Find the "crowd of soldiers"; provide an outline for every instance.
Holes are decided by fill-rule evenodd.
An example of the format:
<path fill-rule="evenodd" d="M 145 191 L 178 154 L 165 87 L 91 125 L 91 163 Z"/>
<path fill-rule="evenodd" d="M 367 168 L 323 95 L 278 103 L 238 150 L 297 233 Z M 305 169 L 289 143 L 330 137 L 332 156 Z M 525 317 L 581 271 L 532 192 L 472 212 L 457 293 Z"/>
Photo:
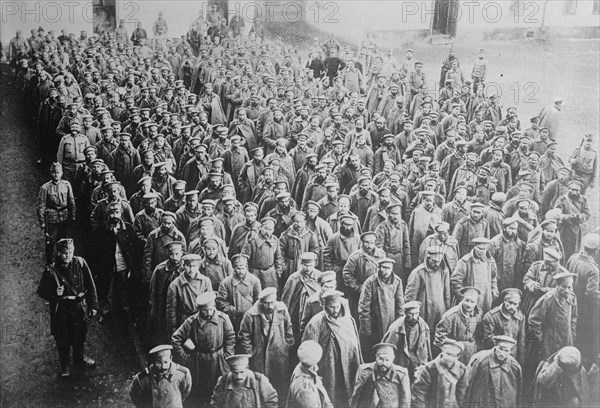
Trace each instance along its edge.
<path fill-rule="evenodd" d="M 481 49 L 470 73 L 451 51 L 443 61 L 438 95 L 412 49 L 401 61 L 367 37 L 356 52 L 332 38 L 310 44 L 306 54 L 279 41 L 267 42 L 258 28 L 246 36 L 220 21 L 192 27 L 188 36 L 166 44 L 167 51 L 150 49 L 142 35 L 129 37 L 124 28 L 87 37 L 32 30 L 32 38 L 15 37 L 11 44 L 17 84 L 31 113 L 44 167 L 50 164 L 51 180 L 40 188 L 37 215 L 46 240 L 47 265 L 37 293 L 50 304 L 52 332 L 57 342 L 61 376 L 70 376 L 70 348 L 74 363 L 91 368 L 96 362 L 83 353 L 88 318 L 97 314 L 102 322 L 121 312 L 134 319 L 152 363 L 134 378 L 130 396 L 136 406 L 175 407 L 185 406 L 250 407 L 516 407 L 530 400 L 542 407 L 582 407 L 598 399 L 599 236 L 590 218 L 586 191 L 595 186 L 598 159 L 593 135 L 585 135 L 566 161 L 557 154 L 561 97 L 522 126 L 515 107 L 501 109 L 495 94 L 486 94 L 487 61 Z"/>

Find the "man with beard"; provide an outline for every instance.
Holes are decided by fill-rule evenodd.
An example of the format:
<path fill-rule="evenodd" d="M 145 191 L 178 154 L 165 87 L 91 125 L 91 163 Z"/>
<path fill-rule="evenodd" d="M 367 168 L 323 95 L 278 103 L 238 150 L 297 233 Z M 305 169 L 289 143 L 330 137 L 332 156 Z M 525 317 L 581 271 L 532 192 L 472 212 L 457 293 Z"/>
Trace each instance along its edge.
<path fill-rule="evenodd" d="M 299 169 L 296 174 L 291 193 L 293 198 L 296 203 L 303 203 L 303 199 L 308 186 L 311 179 L 316 175 L 318 159 L 316 153 L 311 153 L 306 155 L 304 164 Z"/>
<path fill-rule="evenodd" d="M 245 163 L 245 164 L 240 171 L 238 178 L 237 185 L 239 186 L 240 192 L 239 197 L 242 202 L 246 202 L 250 201 L 254 194 L 254 189 L 258 182 L 260 176 L 266 166 L 265 162 L 263 161 L 264 155 L 264 151 L 262 147 L 257 147 L 251 150 L 252 159 Z"/>
<path fill-rule="evenodd" d="M 482 328 L 481 321 L 483 315 L 477 305 L 480 292 L 479 288 L 466 286 L 459 292 L 463 299 L 455 306 L 449 309 L 444 315 L 436 327 L 433 345 L 441 351 L 446 339 L 452 339 L 462 344 L 464 349 L 460 357 L 462 363 L 468 362 L 473 355 L 477 352 L 482 340 Z"/>
<path fill-rule="evenodd" d="M 480 203 L 473 203 L 471 206 L 469 216 L 461 219 L 457 222 L 453 232 L 453 235 L 459 243 L 460 256 L 462 257 L 468 254 L 474 247 L 473 240 L 480 237 L 489 238 L 489 225 L 486 219 L 483 217 L 485 206 Z"/>
<path fill-rule="evenodd" d="M 191 299 L 195 306 L 193 313 L 185 320 L 173 334 L 171 340 L 178 361 L 186 363 L 190 370 L 192 377 L 192 387 L 190 398 L 195 404 L 207 404 L 219 377 L 227 373 L 229 368 L 225 366 L 225 359 L 234 354 L 235 336 L 231 322 L 226 314 L 216 310 L 215 295 L 211 290 Z M 176 280 L 171 284 L 171 288 L 177 281 Z M 187 255 L 192 257 L 196 255 Z"/>
<path fill-rule="evenodd" d="M 278 280 L 282 275 L 284 262 L 277 237 L 273 235 L 276 223 L 276 220 L 270 217 L 266 217 L 261 220 L 261 226 L 257 234 L 248 238 L 242 249 L 241 253 L 248 256 L 248 263 L 251 273 L 258 277 L 261 282 L 261 287 L 265 288 L 269 287 L 278 288 Z"/>
<path fill-rule="evenodd" d="M 449 234 L 450 228 L 449 224 L 445 222 L 441 222 L 434 227 L 434 233 L 426 237 L 422 243 L 419 250 L 419 263 L 423 263 L 425 259 L 427 250 L 429 248 L 436 248 L 442 253 L 445 266 L 452 272 L 455 268 L 457 263 L 460 258 L 459 253 L 459 248 L 458 243 L 454 237 Z"/>
<path fill-rule="evenodd" d="M 505 193 L 512 187 L 512 175 L 510 166 L 503 161 L 504 155 L 504 149 L 498 147 L 492 150 L 492 160 L 483 166 L 488 169 L 491 177 L 496 180 L 495 186 L 497 191 Z"/>
<path fill-rule="evenodd" d="M 177 241 L 185 243 L 185 237 L 175 226 L 176 215 L 170 212 L 164 212 L 161 216 L 161 222 L 159 227 L 154 230 L 148 235 L 144 251 L 142 266 L 142 280 L 146 285 L 150 281 L 152 272 L 158 264 L 168 259 L 168 254 L 165 245 L 173 241 Z"/>
<path fill-rule="evenodd" d="M 248 368 L 250 355 L 242 354 L 229 356 L 226 361 L 229 366 L 229 372 L 220 377 L 213 391 L 210 406 L 214 408 L 225 408 L 238 406 L 249 407 L 278 408 L 278 395 L 266 376 L 260 373 L 252 371 Z"/>
<path fill-rule="evenodd" d="M 490 168 L 482 166 L 477 169 L 477 177 L 475 181 L 470 181 L 466 183 L 468 197 L 472 202 L 481 203 L 488 205 L 492 195 L 496 192 L 496 187 L 494 182 L 490 181 Z"/>
<path fill-rule="evenodd" d="M 316 202 L 321 206 L 320 210 L 319 215 L 322 219 L 326 220 L 338 210 L 338 202 L 339 184 L 335 181 L 325 180 L 326 195 Z"/>
<path fill-rule="evenodd" d="M 352 408 L 402 407 L 409 406 L 411 395 L 409 376 L 406 368 L 394 364 L 394 354 L 397 349 L 395 345 L 386 343 L 380 343 L 373 346 L 373 351 L 375 354 L 375 362 L 362 364 L 359 367 L 356 376 L 352 398 L 350 404 Z"/>
<path fill-rule="evenodd" d="M 256 302 L 261 291 L 261 287 L 259 279 L 248 272 L 248 257 L 242 254 L 237 254 L 232 257 L 233 273 L 222 280 L 219 286 L 216 302 L 219 310 L 228 315 L 232 322 L 235 333 L 239 331 L 240 324 L 244 315 L 252 306 Z"/>
<path fill-rule="evenodd" d="M 489 349 L 493 347 L 495 336 L 508 336 L 515 340 L 515 347 L 510 350 L 510 355 L 514 358 L 521 364 L 525 364 L 526 348 L 525 316 L 519 309 L 522 294 L 519 289 L 509 288 L 502 292 L 503 303 L 486 313 L 482 319 L 483 327 L 483 341 L 482 348 Z"/>
<path fill-rule="evenodd" d="M 314 316 L 307 325 L 303 335 L 303 341 L 312 340 L 322 345 L 324 353 L 323 357 L 319 363 L 319 372 L 324 380 L 324 386 L 335 407 L 348 407 L 350 399 L 349 391 L 353 388 L 355 376 L 359 366 L 363 361 L 360 350 L 357 328 L 354 320 L 347 311 L 347 307 L 342 300 L 342 293 L 336 290 L 330 290 L 322 295 L 324 306 L 323 311 Z"/>
<path fill-rule="evenodd" d="M 116 178 L 121 181 L 129 197 L 133 193 L 136 185 L 136 181 L 134 178 L 133 169 L 142 163 L 141 162 L 138 151 L 133 146 L 131 143 L 131 136 L 127 133 L 121 133 L 119 136 L 119 144 L 117 148 L 110 153 L 109 160 L 109 167 L 114 170 Z"/>
<path fill-rule="evenodd" d="M 177 180 L 169 174 L 167 167 L 167 162 L 159 162 L 155 163 L 152 176 L 152 188 L 162 196 L 163 200 L 172 195 L 173 185 Z"/>
<path fill-rule="evenodd" d="M 419 262 L 419 255 L 420 247 L 425 238 L 433 232 L 435 228 L 442 220 L 442 210 L 438 207 L 434 205 L 435 192 L 424 191 L 422 194 L 422 202 L 415 209 L 411 215 L 409 223 L 409 232 L 408 234 L 410 238 L 412 267 L 416 267 Z"/>
<path fill-rule="evenodd" d="M 598 354 L 600 345 L 598 321 L 598 310 L 600 301 L 599 278 L 599 269 L 596 261 L 598 258 L 598 249 L 600 246 L 600 235 L 592 233 L 583 237 L 580 252 L 570 257 L 567 264 L 567 269 L 577 275 L 576 284 L 574 292 L 577 298 L 577 302 L 579 306 L 580 314 L 578 321 L 576 344 L 582 353 L 584 362 L 587 364 L 592 363 Z"/>
<path fill-rule="evenodd" d="M 351 215 L 347 214 L 339 217 L 339 231 L 333 233 L 330 237 L 325 246 L 323 253 L 324 270 L 333 270 L 336 274 L 338 287 L 342 288 L 343 280 L 342 271 L 350 255 L 360 247 L 360 239 L 356 224 L 356 219 Z"/>
<path fill-rule="evenodd" d="M 186 182 L 182 180 L 176 180 L 172 186 L 172 194 L 169 198 L 165 200 L 164 205 L 164 211 L 170 211 L 176 213 L 180 208 L 184 206 L 185 200 Z"/>
<path fill-rule="evenodd" d="M 206 187 L 200 189 L 203 182 L 202 180 L 199 182 L 197 188 L 200 192 L 199 197 L 199 201 L 202 202 L 206 200 L 212 200 L 217 201 L 222 198 L 223 175 L 221 173 L 210 170 L 212 171 L 208 174 L 206 179 L 207 183 Z"/>
<path fill-rule="evenodd" d="M 372 190 L 372 181 L 370 177 L 366 176 L 360 176 L 357 186 L 358 186 L 356 191 L 350 193 L 351 204 L 350 205 L 350 211 L 357 215 L 359 222 L 361 226 L 365 225 L 366 217 L 369 208 L 377 202 L 377 195 Z"/>
<path fill-rule="evenodd" d="M 366 279 L 362 285 L 358 304 L 359 330 L 363 354 L 367 360 L 371 360 L 373 356 L 371 349 L 375 343 L 379 341 L 387 331 L 392 322 L 404 315 L 404 298 L 402 281 L 393 272 L 394 260 L 389 258 L 384 258 L 378 261 L 378 268 L 377 273 L 370 276 Z"/>
<path fill-rule="evenodd" d="M 361 163 L 360 156 L 356 155 L 350 155 L 347 159 L 343 166 L 339 170 L 337 175 L 340 187 L 342 185 L 341 192 L 344 194 L 348 194 L 351 190 L 354 185 L 358 182 L 358 178 L 360 177 L 362 168 L 365 167 Z"/>
<path fill-rule="evenodd" d="M 148 345 L 159 344 L 166 341 L 170 341 L 170 334 L 167 330 L 167 324 L 166 317 L 168 288 L 174 280 L 184 273 L 184 269 L 182 260 L 184 248 L 184 242 L 172 241 L 165 246 L 168 252 L 168 259 L 160 264 L 154 269 L 150 282 L 149 308 L 146 328 L 149 336 Z"/>
<path fill-rule="evenodd" d="M 424 364 L 420 370 L 412 389 L 412 402 L 411 406 L 414 408 L 439 408 L 457 406 L 463 406 L 465 398 L 465 394 L 468 384 L 468 375 L 466 367 L 460 360 L 465 346 L 460 342 L 448 338 L 444 340 L 441 349 L 441 353 L 435 359 Z"/>
<path fill-rule="evenodd" d="M 406 283 L 411 265 L 411 256 L 409 235 L 407 226 L 401 217 L 401 209 L 402 205 L 396 202 L 388 205 L 387 210 L 388 218 L 375 229 L 376 239 L 375 245 L 380 248 L 385 252 L 387 257 L 395 261 L 393 269 L 395 275 L 402 279 L 402 283 Z"/>
<path fill-rule="evenodd" d="M 100 284 L 104 284 L 102 289 L 108 290 L 105 303 L 100 314 L 100 322 L 104 321 L 112 310 L 116 298 L 122 311 L 129 312 L 128 289 L 130 276 L 139 276 L 139 256 L 140 242 L 132 226 L 121 218 L 122 212 L 121 205 L 117 202 L 108 204 L 108 217 L 106 228 L 102 230 L 98 241 L 100 260 L 99 268 L 101 272 L 98 280 Z"/>
<path fill-rule="evenodd" d="M 174 407 L 183 407 L 183 402 L 190 393 L 192 386 L 192 378 L 189 370 L 185 367 L 172 362 L 171 355 L 172 345 L 161 344 L 148 351 L 153 363 L 134 376 L 129 395 L 134 405 L 140 408 L 150 406 L 159 406 L 164 405 Z"/>
<path fill-rule="evenodd" d="M 455 188 L 460 185 L 467 185 L 470 183 L 475 183 L 477 180 L 477 167 L 476 165 L 479 159 L 478 155 L 474 153 L 467 153 L 465 163 L 457 169 L 452 178 L 452 180 L 449 186 L 448 191 L 454 191 Z"/>
<path fill-rule="evenodd" d="M 564 246 L 564 259 L 567 260 L 580 248 L 583 234 L 583 225 L 590 217 L 590 213 L 586 196 L 582 196 L 583 184 L 576 180 L 569 182 L 569 190 L 567 194 L 558 198 L 554 207 L 562 210 L 562 214 L 560 217 L 559 234 Z"/>
<path fill-rule="evenodd" d="M 53 252 L 57 241 L 70 235 L 70 224 L 75 222 L 76 210 L 76 205 L 71 183 L 62 179 L 62 165 L 58 163 L 53 163 L 50 167 L 50 172 L 53 179 L 41 186 L 38 194 L 37 203 L 37 214 L 40 227 L 44 233 L 46 246 L 46 260 L 48 265 L 52 262 Z"/>
<path fill-rule="evenodd" d="M 560 254 L 560 259 L 564 259 L 563 254 L 563 245 L 558 234 L 558 224 L 556 219 L 547 219 L 540 224 L 541 232 L 542 233 L 529 240 L 523 258 L 523 270 L 528 270 L 534 261 L 543 260 L 544 249 L 551 248 Z"/>
<path fill-rule="evenodd" d="M 279 193 L 275 196 L 277 203 L 275 207 L 266 214 L 266 216 L 272 218 L 276 221 L 274 232 L 275 237 L 279 237 L 294 223 L 293 217 L 296 212 L 291 205 L 291 197 L 290 192 L 284 191 Z"/>
<path fill-rule="evenodd" d="M 200 266 L 200 270 L 202 270 L 202 274 L 209 278 L 213 290 L 218 291 L 219 283 L 233 272 L 233 268 L 230 261 L 226 257 L 225 251 L 222 248 L 222 243 L 213 238 L 204 239 L 203 246 L 203 257 Z"/>
<path fill-rule="evenodd" d="M 331 226 L 333 233 L 338 231 L 341 220 L 342 217 L 347 216 L 354 218 L 356 227 L 359 234 L 360 232 L 360 226 L 359 221 L 357 216 L 350 211 L 351 200 L 349 196 L 344 194 L 337 197 L 337 211 L 327 218 L 327 221 Z"/>
<path fill-rule="evenodd" d="M 560 169 L 564 167 L 564 163 L 560 157 L 556 155 L 557 146 L 557 142 L 550 142 L 546 150 L 541 156 L 539 160 L 539 167 L 543 178 L 547 183 L 558 178 Z"/>
<path fill-rule="evenodd" d="M 449 224 L 451 230 L 453 230 L 459 221 L 469 215 L 471 208 L 471 203 L 467 199 L 467 187 L 462 185 L 455 188 L 453 192 L 454 196 L 452 201 L 443 205 L 442 208 L 442 217 L 443 221 Z"/>
<path fill-rule="evenodd" d="M 495 345 L 493 349 L 480 351 L 471 358 L 467 368 L 470 379 L 465 398 L 466 404 L 482 407 L 489 406 L 515 407 L 520 406 L 522 387 L 522 379 L 521 366 L 510 354 L 516 344 L 516 340 L 509 336 L 503 335 L 498 335 L 493 337 Z"/>
<path fill-rule="evenodd" d="M 402 161 L 402 150 L 395 144 L 394 139 L 394 134 L 389 133 L 382 136 L 382 143 L 380 147 L 375 151 L 374 158 L 374 165 L 373 163 L 374 175 L 379 173 L 384 169 L 384 164 L 388 161 L 393 161 L 394 166 L 400 164 Z"/>
<path fill-rule="evenodd" d="M 275 179 L 275 169 L 270 166 L 263 168 L 262 173 L 257 183 L 253 189 L 253 195 L 251 200 L 247 200 L 255 203 L 260 207 L 263 201 L 268 197 L 273 195 L 273 183 Z"/>
<path fill-rule="evenodd" d="M 289 387 L 290 368 L 289 353 L 294 344 L 294 334 L 292 328 L 292 324 L 288 310 L 284 303 L 277 301 L 277 289 L 269 287 L 262 290 L 258 297 L 258 301 L 246 312 L 241 322 L 236 349 L 239 353 L 250 354 L 250 368 L 257 372 L 265 374 L 271 381 L 278 394 L 283 396 Z"/>
<path fill-rule="evenodd" d="M 143 199 L 143 209 L 136 214 L 135 217 L 133 227 L 134 231 L 139 239 L 145 244 L 148 236 L 152 231 L 159 227 L 161 218 L 163 211 L 162 209 L 157 208 L 158 198 L 158 193 L 154 192 L 144 194 Z"/>
<path fill-rule="evenodd" d="M 450 280 L 453 296 L 458 301 L 461 297 L 462 288 L 466 286 L 472 286 L 478 288 L 480 292 L 478 300 L 478 306 L 483 314 L 487 313 L 498 296 L 497 273 L 497 268 L 495 259 L 491 257 L 488 248 L 490 242 L 487 238 L 479 237 L 472 240 L 474 247 L 470 252 L 459 260 Z"/>
<path fill-rule="evenodd" d="M 247 242 L 249 238 L 257 234 L 261 224 L 257 220 L 257 216 L 258 208 L 256 204 L 252 202 L 244 203 L 244 222 L 236 225 L 232 230 L 229 245 L 229 256 L 231 259 L 242 251 L 243 245 Z"/>
<path fill-rule="evenodd" d="M 554 206 L 558 198 L 568 193 L 569 189 L 569 184 L 571 176 L 571 169 L 564 166 L 558 169 L 556 179 L 551 179 L 546 185 L 542 194 L 540 212 L 544 214 Z"/>
<path fill-rule="evenodd" d="M 275 149 L 278 139 L 282 138 L 284 139 L 288 139 L 290 134 L 290 126 L 284 119 L 282 110 L 279 108 L 273 108 L 273 120 L 266 124 L 262 136 L 263 144 L 267 154 L 272 153 Z"/>
<path fill-rule="evenodd" d="M 512 288 L 522 288 L 522 261 L 526 243 L 520 239 L 518 235 L 518 230 L 519 222 L 514 218 L 507 218 L 502 223 L 502 232 L 492 238 L 488 249 L 491 255 L 495 260 L 497 267 L 497 275 L 498 291 L 502 293 L 505 289 Z"/>
<path fill-rule="evenodd" d="M 463 139 L 456 139 L 456 147 L 455 151 L 448 155 L 442 162 L 440 172 L 440 176 L 444 178 L 447 183 L 447 191 L 454 191 L 450 188 L 451 186 L 451 182 L 454 178 L 455 174 L 458 169 L 462 167 L 465 162 L 466 158 L 466 154 L 465 154 L 467 142 Z"/>
<path fill-rule="evenodd" d="M 51 333 L 54 337 L 57 345 L 60 363 L 60 377 L 70 377 L 70 349 L 73 348 L 73 359 L 75 364 L 87 368 L 93 368 L 96 362 L 83 354 L 88 317 L 94 317 L 98 309 L 98 300 L 93 278 L 86 262 L 83 258 L 73 256 L 74 252 L 73 240 L 68 238 L 59 240 L 56 244 L 56 255 L 52 264 L 45 268 L 36 293 L 43 299 L 49 303 L 51 314 Z"/>
<path fill-rule="evenodd" d="M 124 195 L 124 190 L 118 181 L 108 181 L 102 188 L 107 197 L 98 201 L 90 215 L 90 222 L 93 230 L 98 230 L 105 226 L 108 218 L 108 205 L 111 203 L 116 202 L 120 203 L 122 210 L 122 216 L 126 222 L 133 224 L 134 218 L 131 206 L 122 198 L 121 193 Z M 112 176 L 112 172 L 110 172 L 111 179 L 115 180 Z"/>
<path fill-rule="evenodd" d="M 290 275 L 299 269 L 301 261 L 301 255 L 306 252 L 310 252 L 316 255 L 319 249 L 317 238 L 310 230 L 306 228 L 306 213 L 302 212 L 296 212 L 291 215 L 292 224 L 286 230 L 282 232 L 279 241 L 281 252 L 285 260 L 283 274 L 280 281 L 280 286 L 282 289 Z"/>
<path fill-rule="evenodd" d="M 301 197 L 301 201 L 296 201 L 297 203 L 301 203 L 300 209 L 306 210 L 307 201 L 313 201 L 317 202 L 327 195 L 326 179 L 329 172 L 328 167 L 322 163 L 314 166 L 315 176 L 305 184 L 305 189 L 296 191 L 296 196 Z M 296 183 L 294 187 L 299 187 Z"/>
<path fill-rule="evenodd" d="M 405 292 L 405 299 L 407 302 L 418 301 L 423 305 L 423 318 L 429 327 L 436 327 L 442 317 L 451 305 L 450 276 L 450 271 L 445 263 L 442 250 L 438 247 L 433 246 L 426 249 L 425 261 L 415 268 L 409 276 Z"/>
<path fill-rule="evenodd" d="M 522 309 L 525 315 L 528 316 L 530 311 L 541 296 L 550 291 L 554 284 L 554 275 L 568 271 L 559 264 L 562 258 L 561 253 L 550 247 L 543 249 L 543 260 L 533 262 L 529 268 L 523 279 L 523 285 L 525 293 Z"/>
<path fill-rule="evenodd" d="M 378 226 L 388 219 L 388 214 L 387 210 L 390 202 L 391 192 L 389 187 L 380 187 L 377 193 L 378 197 L 378 201 L 368 208 L 362 224 L 362 231 L 375 231 Z"/>
<path fill-rule="evenodd" d="M 528 320 L 527 336 L 532 345 L 527 361 L 528 365 L 534 364 L 549 357 L 565 346 L 573 346 L 576 338 L 576 331 L 578 315 L 578 307 L 577 300 L 573 292 L 574 279 L 577 275 L 565 271 L 554 275 L 555 286 L 543 295 L 536 303 L 529 315 Z"/>
<path fill-rule="evenodd" d="M 402 203 L 402 219 L 404 220 L 409 219 L 409 213 L 410 203 L 409 190 L 410 188 L 407 183 L 403 178 L 405 173 L 396 171 L 392 171 L 389 176 L 388 182 L 381 185 L 389 187 L 391 195 L 390 200 L 395 200 Z"/>
<path fill-rule="evenodd" d="M 598 154 L 592 147 L 594 137 L 590 134 L 586 134 L 583 138 L 580 145 L 569 158 L 569 163 L 573 171 L 573 179 L 579 181 L 583 184 L 582 193 L 584 195 L 588 188 L 594 188 L 598 171 Z"/>
<path fill-rule="evenodd" d="M 202 213 L 202 209 L 198 202 L 198 194 L 199 194 L 197 190 L 191 190 L 184 193 L 185 199 L 185 204 L 175 212 L 176 218 L 176 226 L 179 231 L 186 237 L 189 233 L 189 228 L 193 220 L 199 217 Z"/>

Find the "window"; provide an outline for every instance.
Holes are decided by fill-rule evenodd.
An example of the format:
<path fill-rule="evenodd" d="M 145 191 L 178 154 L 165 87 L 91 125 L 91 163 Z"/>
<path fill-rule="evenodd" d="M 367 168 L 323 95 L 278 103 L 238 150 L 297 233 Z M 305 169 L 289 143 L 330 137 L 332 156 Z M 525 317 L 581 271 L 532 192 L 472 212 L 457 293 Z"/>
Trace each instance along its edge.
<path fill-rule="evenodd" d="M 572 15 L 576 14 L 577 4 L 577 0 L 564 0 L 563 13 L 563 14 L 568 15 Z"/>

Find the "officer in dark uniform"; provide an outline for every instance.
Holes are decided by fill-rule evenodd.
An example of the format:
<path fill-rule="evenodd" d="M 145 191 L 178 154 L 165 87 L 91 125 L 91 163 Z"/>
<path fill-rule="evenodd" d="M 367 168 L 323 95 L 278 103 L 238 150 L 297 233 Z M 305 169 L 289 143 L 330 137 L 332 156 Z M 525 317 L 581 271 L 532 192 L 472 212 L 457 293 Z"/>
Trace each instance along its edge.
<path fill-rule="evenodd" d="M 58 240 L 56 247 L 56 253 L 54 262 L 46 268 L 42 276 L 37 292 L 40 297 L 49 303 L 51 320 L 51 333 L 55 338 L 59 355 L 62 377 L 70 377 L 70 348 L 73 347 L 73 359 L 75 364 L 87 368 L 95 367 L 95 361 L 84 355 L 84 345 L 88 318 L 96 315 L 98 308 L 98 302 L 95 284 L 86 261 L 82 258 L 74 256 L 74 246 L 72 238 Z"/>
<path fill-rule="evenodd" d="M 152 364 L 134 376 L 130 391 L 130 397 L 133 403 L 137 407 L 146 407 L 183 408 L 183 402 L 190 393 L 192 384 L 192 380 L 190 372 L 187 368 L 172 362 L 172 346 L 168 345 L 159 345 L 151 349 L 149 353 L 153 361 Z"/>

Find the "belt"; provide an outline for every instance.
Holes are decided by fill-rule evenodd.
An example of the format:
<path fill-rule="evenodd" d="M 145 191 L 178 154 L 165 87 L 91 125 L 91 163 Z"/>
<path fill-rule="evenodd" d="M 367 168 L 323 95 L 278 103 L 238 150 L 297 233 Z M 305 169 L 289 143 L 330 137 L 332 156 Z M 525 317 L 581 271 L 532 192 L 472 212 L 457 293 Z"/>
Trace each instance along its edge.
<path fill-rule="evenodd" d="M 199 353 L 209 354 L 213 354 L 219 351 L 224 347 L 222 345 L 217 348 L 205 349 L 197 349 L 195 350 Z"/>

